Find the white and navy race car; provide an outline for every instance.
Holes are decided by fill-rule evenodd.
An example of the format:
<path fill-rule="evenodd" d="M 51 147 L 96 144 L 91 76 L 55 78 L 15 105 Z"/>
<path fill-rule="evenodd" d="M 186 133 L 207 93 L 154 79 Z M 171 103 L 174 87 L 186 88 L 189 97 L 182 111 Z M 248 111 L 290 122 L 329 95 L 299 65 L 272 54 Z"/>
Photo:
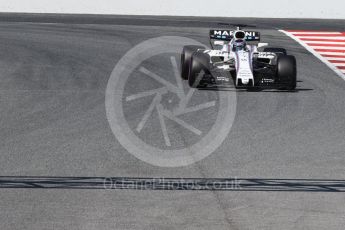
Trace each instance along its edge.
<path fill-rule="evenodd" d="M 263 48 L 262 53 L 258 49 L 269 45 L 266 43 L 260 43 L 260 33 L 253 31 L 244 31 L 239 27 L 235 30 L 210 30 L 210 40 L 212 49 L 208 50 L 203 47 L 190 45 L 184 47 L 181 56 L 181 76 L 184 80 L 188 80 L 189 86 L 195 88 L 202 88 L 211 85 L 221 85 L 233 82 L 236 88 L 274 88 L 286 90 L 294 90 L 296 87 L 296 60 L 294 56 L 288 55 L 286 50 L 282 48 Z"/>

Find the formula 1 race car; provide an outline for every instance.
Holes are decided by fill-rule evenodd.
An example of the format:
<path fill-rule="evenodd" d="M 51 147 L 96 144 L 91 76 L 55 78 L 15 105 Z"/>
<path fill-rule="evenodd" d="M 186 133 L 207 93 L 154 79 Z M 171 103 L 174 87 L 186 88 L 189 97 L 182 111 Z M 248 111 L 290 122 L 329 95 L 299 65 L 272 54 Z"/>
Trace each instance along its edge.
<path fill-rule="evenodd" d="M 296 66 L 296 60 L 294 56 L 288 55 L 286 50 L 282 48 L 263 48 L 263 53 L 257 50 L 268 45 L 267 43 L 260 43 L 260 33 L 253 31 L 243 31 L 239 26 L 235 31 L 223 30 L 211 30 L 210 33 L 211 50 L 207 50 L 203 47 L 190 45 L 184 47 L 181 56 L 181 76 L 184 80 L 188 80 L 189 86 L 195 88 L 202 88 L 211 85 L 218 85 L 231 84 L 231 78 L 236 88 L 256 89 L 271 88 L 286 90 L 294 90 L 296 87 L 296 77 L 297 73 Z"/>

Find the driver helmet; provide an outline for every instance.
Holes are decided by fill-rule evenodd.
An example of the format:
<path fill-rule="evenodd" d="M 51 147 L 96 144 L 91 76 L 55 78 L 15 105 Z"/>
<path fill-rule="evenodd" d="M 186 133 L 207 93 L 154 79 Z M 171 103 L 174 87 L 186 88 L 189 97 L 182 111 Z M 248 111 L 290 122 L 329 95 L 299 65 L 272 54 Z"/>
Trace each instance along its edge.
<path fill-rule="evenodd" d="M 241 39 L 238 39 L 234 41 L 233 46 L 233 51 L 245 50 L 246 46 L 246 44 L 245 40 Z"/>

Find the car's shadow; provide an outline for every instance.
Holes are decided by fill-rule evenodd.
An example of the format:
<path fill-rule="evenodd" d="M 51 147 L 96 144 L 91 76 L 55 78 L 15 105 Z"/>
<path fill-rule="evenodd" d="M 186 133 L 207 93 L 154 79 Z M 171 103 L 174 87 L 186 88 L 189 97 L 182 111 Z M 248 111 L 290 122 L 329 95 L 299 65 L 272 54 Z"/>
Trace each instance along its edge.
<path fill-rule="evenodd" d="M 199 88 L 199 90 L 208 91 L 222 91 L 241 92 L 252 92 L 259 93 L 257 92 L 264 93 L 296 93 L 304 91 L 312 91 L 315 89 L 309 88 L 301 88 L 297 87 L 296 89 L 292 90 L 286 90 L 274 88 L 246 88 L 240 89 L 242 88 L 237 88 L 233 85 L 228 85 L 230 86 L 212 86 L 203 88 Z"/>

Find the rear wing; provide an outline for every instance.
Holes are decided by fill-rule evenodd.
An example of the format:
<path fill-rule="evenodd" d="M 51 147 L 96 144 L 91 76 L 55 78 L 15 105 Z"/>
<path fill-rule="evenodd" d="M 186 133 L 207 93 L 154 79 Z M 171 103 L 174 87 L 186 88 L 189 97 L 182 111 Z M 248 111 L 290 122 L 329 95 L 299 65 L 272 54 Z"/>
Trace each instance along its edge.
<path fill-rule="evenodd" d="M 211 43 L 212 47 L 214 45 L 214 41 L 231 41 L 235 32 L 236 31 L 228 30 L 210 30 L 210 35 Z M 244 31 L 245 33 L 245 39 L 248 43 L 252 43 L 256 44 L 260 42 L 260 32 L 252 31 Z"/>

